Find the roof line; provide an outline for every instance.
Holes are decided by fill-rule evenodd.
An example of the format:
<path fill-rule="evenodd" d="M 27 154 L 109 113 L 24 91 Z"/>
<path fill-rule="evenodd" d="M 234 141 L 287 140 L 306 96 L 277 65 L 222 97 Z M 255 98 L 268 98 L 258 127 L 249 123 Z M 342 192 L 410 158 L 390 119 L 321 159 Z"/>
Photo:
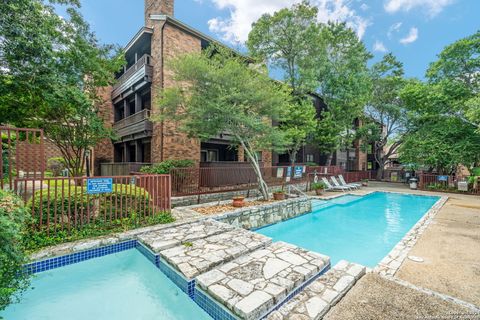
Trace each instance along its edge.
<path fill-rule="evenodd" d="M 154 30 L 151 28 L 146 27 L 142 27 L 128 43 L 124 48 L 124 50 L 125 52 L 129 50 L 137 41 L 144 33 L 148 33 L 152 34 Z"/>
<path fill-rule="evenodd" d="M 236 54 L 240 56 L 248 59 L 252 59 L 251 57 L 242 53 L 237 50 L 230 47 L 216 39 L 212 38 L 212 37 L 205 34 L 184 23 L 179 20 L 168 15 L 150 15 L 150 19 L 155 20 L 165 21 L 169 22 L 178 27 L 183 29 L 200 38 L 217 44 L 221 46 L 226 47 L 231 50 Z"/>

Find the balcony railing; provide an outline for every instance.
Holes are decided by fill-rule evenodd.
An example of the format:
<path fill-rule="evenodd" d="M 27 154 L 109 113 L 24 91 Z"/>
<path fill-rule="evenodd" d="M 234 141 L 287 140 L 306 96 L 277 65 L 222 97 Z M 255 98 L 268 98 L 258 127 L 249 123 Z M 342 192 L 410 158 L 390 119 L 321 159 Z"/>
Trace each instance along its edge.
<path fill-rule="evenodd" d="M 148 120 L 150 116 L 150 110 L 146 109 L 141 111 L 127 117 L 118 121 L 118 122 L 114 123 L 113 128 L 116 134 L 120 137 L 122 137 L 140 132 L 148 131 L 152 131 L 152 123 Z"/>
<path fill-rule="evenodd" d="M 151 77 L 153 72 L 153 68 L 151 62 L 152 56 L 145 54 L 132 66 L 126 70 L 126 72 L 117 79 L 117 83 L 113 86 L 112 97 L 116 97 L 117 96 L 140 80 L 144 79 L 146 77 Z"/>

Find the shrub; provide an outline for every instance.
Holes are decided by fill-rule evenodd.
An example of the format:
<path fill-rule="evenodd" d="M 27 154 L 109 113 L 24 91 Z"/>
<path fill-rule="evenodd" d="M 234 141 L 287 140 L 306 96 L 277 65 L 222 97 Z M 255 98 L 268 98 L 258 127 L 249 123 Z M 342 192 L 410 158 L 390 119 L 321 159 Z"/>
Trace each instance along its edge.
<path fill-rule="evenodd" d="M 29 217 L 28 213 L 20 199 L 14 195 L 0 189 L 0 310 L 2 310 L 11 303 L 17 300 L 17 295 L 27 288 L 29 283 L 27 274 L 23 272 L 23 266 L 27 261 L 27 257 L 24 250 L 23 241 L 26 231 L 25 227 Z"/>
<path fill-rule="evenodd" d="M 52 225 L 56 224 L 59 225 L 64 224 L 74 228 L 79 227 L 88 222 L 94 222 L 97 220 L 105 220 L 105 214 L 110 221 L 110 214 L 113 219 L 128 218 L 135 214 L 135 210 L 142 212 L 149 212 L 152 210 L 149 200 L 149 193 L 143 188 L 132 185 L 118 184 L 114 184 L 112 193 L 96 195 L 87 195 L 86 191 L 86 187 L 78 186 L 57 186 L 57 189 L 50 183 L 50 189 L 37 190 L 34 195 L 27 204 L 27 207 L 34 210 L 34 218 L 33 223 L 38 226 L 42 221 L 42 226 L 46 227 L 48 222 Z"/>
<path fill-rule="evenodd" d="M 178 168 L 185 168 L 194 166 L 194 161 L 190 160 L 167 160 L 150 166 L 146 166 L 142 167 L 140 171 L 144 173 L 157 174 L 169 174 L 171 169 Z"/>
<path fill-rule="evenodd" d="M 321 182 L 312 183 L 311 187 L 313 191 L 314 190 L 322 190 L 326 189 L 327 186 L 326 185 L 323 181 L 319 181 Z"/>

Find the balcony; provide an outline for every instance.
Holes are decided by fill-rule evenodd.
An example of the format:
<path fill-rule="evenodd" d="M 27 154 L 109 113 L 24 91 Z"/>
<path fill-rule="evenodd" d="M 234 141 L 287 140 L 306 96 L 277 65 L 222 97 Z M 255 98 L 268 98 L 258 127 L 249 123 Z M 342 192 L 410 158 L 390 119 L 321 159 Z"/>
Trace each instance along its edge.
<path fill-rule="evenodd" d="M 153 127 L 153 123 L 148 120 L 150 116 L 150 110 L 146 109 L 129 116 L 114 123 L 113 128 L 115 133 L 121 141 L 125 141 L 130 140 L 151 136 Z"/>
<path fill-rule="evenodd" d="M 152 81 L 153 71 L 152 60 L 151 55 L 145 54 L 132 66 L 121 76 L 117 79 L 117 83 L 113 86 L 112 95 L 112 100 L 115 100 L 118 96 L 122 97 L 134 92 L 139 88 L 145 84 Z"/>

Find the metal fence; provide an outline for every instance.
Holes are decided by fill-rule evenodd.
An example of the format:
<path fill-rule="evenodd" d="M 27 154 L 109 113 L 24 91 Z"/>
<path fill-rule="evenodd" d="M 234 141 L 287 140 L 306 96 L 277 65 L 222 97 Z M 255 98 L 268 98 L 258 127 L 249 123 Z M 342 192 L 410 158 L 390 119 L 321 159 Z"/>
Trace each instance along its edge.
<path fill-rule="evenodd" d="M 90 179 L 85 177 L 63 178 L 20 178 L 14 180 L 14 192 L 23 198 L 26 205 L 31 211 L 33 221 L 38 231 L 44 231 L 48 233 L 55 233 L 60 230 L 78 229 L 89 224 L 98 223 L 110 223 L 114 220 L 131 219 L 138 221 L 144 220 L 149 217 L 153 217 L 160 212 L 171 211 L 171 181 L 169 175 L 143 175 L 137 176 L 98 177 L 93 179 L 107 179 L 111 185 L 111 191 L 99 193 L 87 193 L 87 185 Z"/>
<path fill-rule="evenodd" d="M 255 188 L 257 184 L 257 179 L 254 169 L 250 166 L 239 166 L 235 167 L 211 167 L 189 168 L 176 168 L 171 170 L 170 174 L 172 178 L 172 192 L 173 196 L 182 196 L 245 190 Z M 270 186 L 279 186 L 291 184 L 296 184 L 308 181 L 308 174 L 307 167 L 298 166 L 295 173 L 295 167 L 273 166 L 271 167 L 261 167 L 260 169 L 265 182 Z M 286 179 L 288 175 L 291 179 Z"/>
<path fill-rule="evenodd" d="M 461 176 L 443 175 L 427 173 L 420 173 L 418 176 L 418 186 L 420 190 L 436 191 L 459 192 L 471 194 L 475 194 L 480 195 L 480 191 L 479 186 L 471 185 L 467 183 L 468 191 L 458 191 L 458 183 L 461 181 L 466 181 L 469 177 Z"/>

